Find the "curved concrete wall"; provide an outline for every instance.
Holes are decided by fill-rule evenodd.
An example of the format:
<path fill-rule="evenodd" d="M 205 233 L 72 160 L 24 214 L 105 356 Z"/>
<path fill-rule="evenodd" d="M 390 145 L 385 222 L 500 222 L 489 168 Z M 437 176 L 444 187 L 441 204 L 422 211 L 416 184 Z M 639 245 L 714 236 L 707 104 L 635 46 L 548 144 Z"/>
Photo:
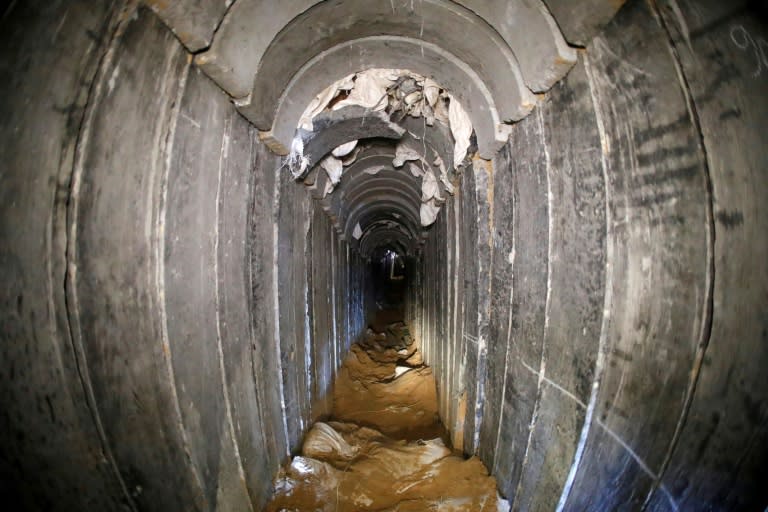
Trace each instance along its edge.
<path fill-rule="evenodd" d="M 222 91 L 193 64 L 191 56 L 152 12 L 119 4 L 78 1 L 15 4 L 2 18 L 3 60 L 0 231 L 0 355 L 0 492 L 27 510 L 260 510 L 277 468 L 295 448 L 309 423 L 327 413 L 329 385 L 345 351 L 365 326 L 366 264 L 341 237 L 321 205 L 295 183 Z M 766 28 L 744 5 L 681 1 L 654 5 L 632 0 L 594 40 L 596 25 L 574 23 L 565 31 L 588 44 L 574 70 L 518 125 L 493 163 L 475 159 L 428 234 L 410 292 L 409 318 L 439 381 L 441 414 L 458 447 L 481 456 L 516 509 L 742 510 L 766 507 L 764 460 L 768 449 L 767 331 L 768 281 L 763 255 L 768 251 L 766 120 Z M 205 45 L 218 22 L 189 32 Z M 160 10 L 167 22 L 176 11 Z"/>
<path fill-rule="evenodd" d="M 701 3 L 662 3 L 658 11 L 642 2 L 630 2 L 587 48 L 578 64 L 531 116 L 513 127 L 509 145 L 495 158 L 491 187 L 468 190 L 440 217 L 435 236 L 425 246 L 420 290 L 412 295 L 410 316 L 418 325 L 427 360 L 437 368 L 443 421 L 450 427 L 463 426 L 464 450 L 477 450 L 517 509 L 553 510 L 734 510 L 763 508 L 768 500 L 764 489 L 768 387 L 756 365 L 766 362 L 766 278 L 764 266 L 752 252 L 764 242 L 753 230 L 765 231 L 766 213 L 759 199 L 743 189 L 765 190 L 768 178 L 760 135 L 752 128 L 763 125 L 766 106 L 762 69 L 754 53 L 765 30 L 745 7 Z M 493 213 L 466 208 L 467 203 L 482 197 Z M 490 256 L 485 252 L 488 236 L 476 229 L 488 222 L 492 231 Z M 466 317 L 466 308 L 479 299 L 476 322 Z M 491 290 L 488 310 L 482 302 L 485 290 Z M 490 285 L 483 277 L 491 269 Z"/>
<path fill-rule="evenodd" d="M 173 36 L 149 10 L 66 2 L 15 8 L 6 22 L 18 29 L 5 44 L 17 52 L 4 54 L 5 82 L 17 84 L 5 97 L 2 236 L 3 293 L 1 467 L 3 497 L 25 509 L 98 510 L 259 510 L 268 497 L 275 470 L 295 448 L 309 422 L 327 413 L 331 379 L 363 318 L 362 264 L 338 237 L 327 218 L 281 168 L 280 162 L 258 140 L 256 130 L 236 112 L 226 95 L 198 70 Z M 54 36 L 61 53 L 50 53 Z"/>

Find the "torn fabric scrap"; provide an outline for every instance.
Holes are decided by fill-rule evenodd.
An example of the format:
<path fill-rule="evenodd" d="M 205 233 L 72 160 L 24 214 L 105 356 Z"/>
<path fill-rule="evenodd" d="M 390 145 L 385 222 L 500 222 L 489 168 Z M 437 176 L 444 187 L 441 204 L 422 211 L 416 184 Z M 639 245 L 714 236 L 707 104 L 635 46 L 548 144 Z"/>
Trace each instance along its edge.
<path fill-rule="evenodd" d="M 454 166 L 457 167 L 463 162 L 470 144 L 470 139 L 473 128 L 469 116 L 457 100 L 451 95 L 448 108 L 449 122 L 450 129 L 455 142 L 454 151 Z"/>

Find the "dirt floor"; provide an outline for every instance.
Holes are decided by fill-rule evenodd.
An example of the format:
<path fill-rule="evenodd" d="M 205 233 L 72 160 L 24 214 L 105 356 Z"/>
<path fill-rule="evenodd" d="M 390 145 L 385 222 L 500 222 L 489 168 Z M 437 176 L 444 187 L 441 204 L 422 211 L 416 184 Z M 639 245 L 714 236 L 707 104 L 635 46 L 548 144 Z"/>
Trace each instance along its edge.
<path fill-rule="evenodd" d="M 436 385 L 431 369 L 425 365 L 406 327 L 396 312 L 382 310 L 361 342 L 354 345 L 338 374 L 334 388 L 332 420 L 316 423 L 305 437 L 300 456 L 296 456 L 289 465 L 281 470 L 275 482 L 275 493 L 267 508 L 269 512 L 292 511 L 457 511 L 509 511 L 509 505 L 498 497 L 495 480 L 477 457 L 467 459 L 451 450 L 446 432 L 438 419 Z"/>

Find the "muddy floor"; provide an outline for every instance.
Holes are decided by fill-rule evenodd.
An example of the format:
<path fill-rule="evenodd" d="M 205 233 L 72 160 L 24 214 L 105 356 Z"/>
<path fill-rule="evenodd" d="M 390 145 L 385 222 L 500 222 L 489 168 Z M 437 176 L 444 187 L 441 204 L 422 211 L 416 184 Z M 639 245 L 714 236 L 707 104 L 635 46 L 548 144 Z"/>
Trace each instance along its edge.
<path fill-rule="evenodd" d="M 495 480 L 477 457 L 467 459 L 451 450 L 447 434 L 438 418 L 436 386 L 431 369 L 423 363 L 421 355 L 397 312 L 384 310 L 380 312 L 361 342 L 353 346 L 338 374 L 335 384 L 333 412 L 329 421 L 316 423 L 305 437 L 300 456 L 296 456 L 289 465 L 281 470 L 275 482 L 275 493 L 267 508 L 269 512 L 292 511 L 461 511 L 509 511 L 508 503 L 498 497 Z"/>

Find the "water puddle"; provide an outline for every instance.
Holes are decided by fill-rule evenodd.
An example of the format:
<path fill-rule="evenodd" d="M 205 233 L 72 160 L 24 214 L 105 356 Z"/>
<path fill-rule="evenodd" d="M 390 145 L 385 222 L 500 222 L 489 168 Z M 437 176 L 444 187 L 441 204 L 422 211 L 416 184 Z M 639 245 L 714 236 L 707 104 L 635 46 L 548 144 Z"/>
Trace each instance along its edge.
<path fill-rule="evenodd" d="M 361 342 L 353 346 L 336 379 L 332 420 L 316 423 L 305 437 L 300 455 L 280 471 L 275 483 L 275 493 L 267 508 L 268 512 L 295 511 L 351 512 L 356 511 L 508 511 L 510 505 L 498 497 L 495 480 L 477 457 L 467 459 L 451 450 L 447 433 L 438 418 L 436 384 L 431 368 L 425 365 L 403 322 L 381 323 L 386 316 L 381 314 Z"/>

